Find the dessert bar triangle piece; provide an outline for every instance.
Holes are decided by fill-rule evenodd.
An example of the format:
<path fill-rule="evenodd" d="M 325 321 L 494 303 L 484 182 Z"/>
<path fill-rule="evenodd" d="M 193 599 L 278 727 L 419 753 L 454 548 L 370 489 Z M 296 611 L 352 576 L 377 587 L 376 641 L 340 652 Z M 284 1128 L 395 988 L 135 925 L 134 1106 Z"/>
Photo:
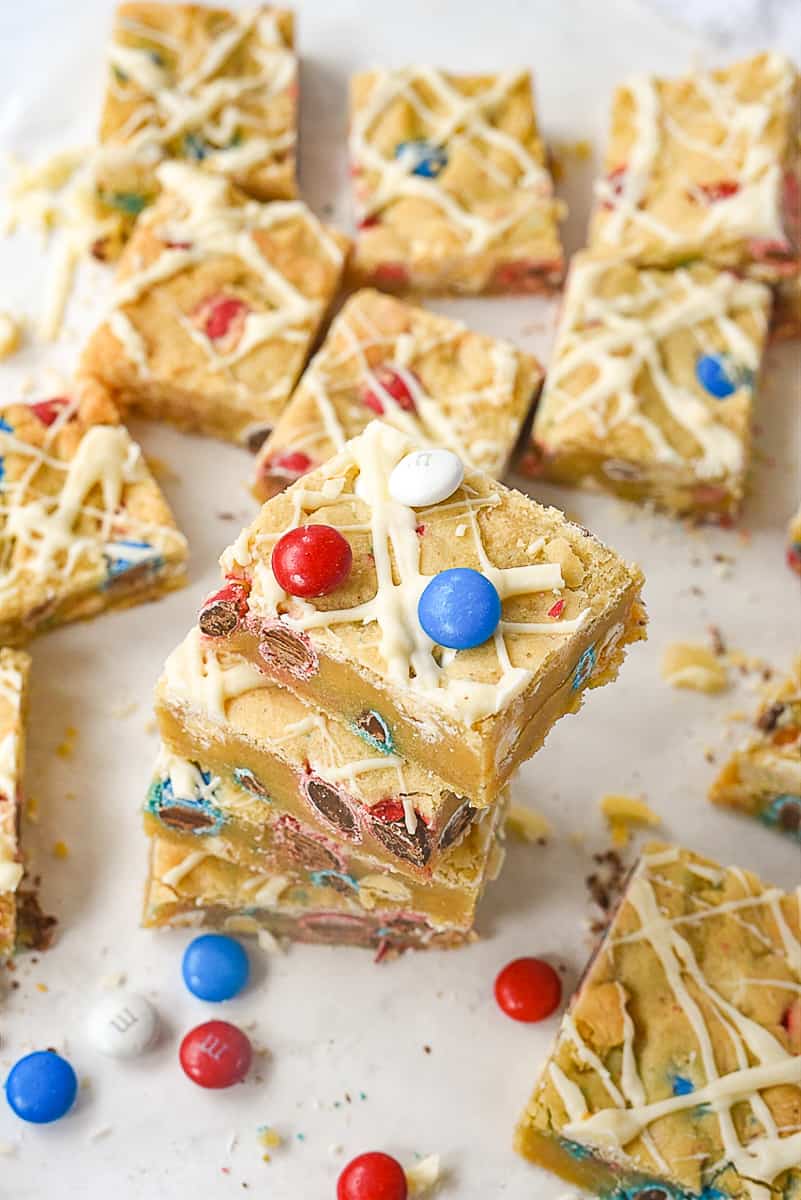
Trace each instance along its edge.
<path fill-rule="evenodd" d="M 0 648 L 0 963 L 14 952 L 17 936 L 17 913 L 18 895 L 23 873 L 19 836 L 25 751 L 25 726 L 30 658 L 24 651 Z"/>

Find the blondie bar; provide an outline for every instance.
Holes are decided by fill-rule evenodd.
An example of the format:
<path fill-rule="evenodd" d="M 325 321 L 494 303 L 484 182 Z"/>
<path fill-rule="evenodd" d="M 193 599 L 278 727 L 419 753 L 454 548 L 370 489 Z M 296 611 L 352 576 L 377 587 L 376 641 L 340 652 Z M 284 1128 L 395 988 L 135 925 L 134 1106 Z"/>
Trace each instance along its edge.
<path fill-rule="evenodd" d="M 118 7 L 109 53 L 109 78 L 100 128 L 101 153 L 98 157 L 96 180 L 100 205 L 119 212 L 130 221 L 155 198 L 160 188 L 155 168 L 164 158 L 182 159 L 207 172 L 222 175 L 259 199 L 292 199 L 296 194 L 297 60 L 293 50 L 293 13 L 264 5 L 240 11 L 191 4 L 131 3 Z"/>
<path fill-rule="evenodd" d="M 616 90 L 605 157 L 605 177 L 597 186 L 596 205 L 590 228 L 591 248 L 624 256 L 648 266 L 671 267 L 699 258 L 723 268 L 756 270 L 762 279 L 777 280 L 798 270 L 799 124 L 799 76 L 792 62 L 777 53 L 763 53 L 726 67 L 671 80 L 638 75 Z"/>
<path fill-rule="evenodd" d="M 786 555 L 788 564 L 792 570 L 801 575 L 801 504 L 798 510 L 791 519 L 788 526 L 787 551 Z"/>
<path fill-rule="evenodd" d="M 651 845 L 629 880 L 616 914 L 571 1003 L 551 1055 L 517 1131 L 516 1148 L 534 1162 L 596 1193 L 611 1189 L 624 1200 L 795 1200 L 801 1193 L 801 935 L 798 895 L 784 894 L 740 868 L 726 869 L 678 847 Z"/>
<path fill-rule="evenodd" d="M 146 466 L 140 448 L 133 442 L 109 400 L 76 391 L 74 396 L 61 395 L 30 403 L 13 403 L 0 406 L 0 643 L 19 644 L 47 627 L 153 598 L 185 583 L 186 540 L 177 529 L 165 499 Z"/>
<path fill-rule="evenodd" d="M 771 300 L 767 286 L 700 263 L 670 271 L 658 271 L 580 253 L 572 263 L 555 351 L 533 427 L 534 451 L 522 460 L 522 469 L 543 474 L 557 482 L 603 488 L 630 500 L 650 501 L 674 513 L 721 520 L 735 515 L 742 500 L 750 452 L 753 398 L 767 334 Z"/>
<path fill-rule="evenodd" d="M 257 447 L 284 407 L 339 284 L 348 243 L 342 234 L 325 228 L 300 201 L 261 203 L 246 198 L 227 183 L 181 163 L 165 163 L 157 170 L 166 192 L 140 221 L 120 261 L 114 307 L 84 350 L 81 371 L 107 392 L 120 409 Z"/>
<path fill-rule="evenodd" d="M 389 870 L 349 835 L 344 837 L 303 814 L 300 819 L 280 807 L 278 797 L 265 792 L 263 779 L 244 766 L 217 768 L 206 759 L 190 760 L 163 746 L 146 802 L 144 822 L 146 834 L 180 845 L 188 852 L 200 850 L 248 869 L 282 875 L 294 884 L 307 887 L 316 905 L 327 906 L 331 889 L 356 899 L 366 911 L 389 903 L 423 913 L 430 919 L 470 929 L 490 856 L 501 855 L 494 836 L 503 826 L 504 802 L 485 812 L 485 819 L 474 822 L 459 843 L 449 848 L 431 877 L 422 881 L 410 873 L 400 875 L 397 862 Z"/>
<path fill-rule="evenodd" d="M 294 881 L 290 875 L 264 871 L 249 870 L 200 850 L 190 850 L 162 838 L 152 842 L 150 873 L 146 890 L 143 924 L 151 927 L 169 925 L 211 926 L 231 933 L 256 935 L 261 931 L 298 941 L 374 947 L 381 955 L 409 948 L 452 948 L 473 940 L 476 934 L 462 926 L 435 921 L 424 914 L 377 893 L 375 908 L 368 909 L 349 888 L 346 892 L 330 886 L 316 888 Z"/>
<path fill-rule="evenodd" d="M 584 689 L 615 678 L 626 645 L 645 636 L 640 573 L 563 515 L 464 467 L 450 450 L 418 451 L 414 442 L 388 424 L 376 420 L 329 461 L 268 502 L 222 557 L 222 568 L 233 593 L 210 623 L 201 613 L 200 628 L 218 644 L 245 655 L 265 673 L 313 705 L 356 727 L 376 713 L 401 759 L 412 760 L 479 805 L 491 804 L 515 768 L 537 749 L 556 720 L 579 706 Z M 279 572 L 292 594 L 279 582 L 273 567 L 297 546 L 311 575 L 334 571 L 321 592 Z"/>
<path fill-rule="evenodd" d="M 556 222 L 562 212 L 554 197 L 545 151 L 537 129 L 529 72 L 512 71 L 496 75 L 460 76 L 425 67 L 369 71 L 352 78 L 349 147 L 359 234 L 353 265 L 360 280 L 389 290 L 456 293 L 551 292 L 561 283 L 564 260 Z"/>
<path fill-rule="evenodd" d="M 736 751 L 724 766 L 710 789 L 709 798 L 715 804 L 743 811 L 765 823 L 801 840 L 801 656 L 798 656 L 789 675 L 777 679 L 766 687 L 764 699 L 755 718 L 751 735 L 742 747 Z"/>
<path fill-rule="evenodd" d="M 23 876 L 19 842 L 20 807 L 24 769 L 26 701 L 30 660 L 26 652 L 0 647 L 0 963 L 12 954 L 15 948 L 17 927 L 17 892 Z"/>
<path fill-rule="evenodd" d="M 400 870 L 426 878 L 483 814 L 472 798 L 455 793 L 442 780 L 397 755 L 389 730 L 377 712 L 368 712 L 349 726 L 307 706 L 290 691 L 271 682 L 256 666 L 217 644 L 225 639 L 202 635 L 201 629 L 217 629 L 231 597 L 231 589 L 211 598 L 200 617 L 200 624 L 169 657 L 157 689 L 156 711 L 162 737 L 170 749 L 185 757 L 199 756 L 210 770 L 261 797 L 269 797 L 275 809 L 312 826 L 324 840 L 333 836 L 358 850 L 375 868 Z M 182 808 L 177 813 L 161 813 L 163 823 L 207 833 L 227 830 L 228 821 L 202 820 L 202 814 Z M 250 810 L 256 824 L 259 804 Z"/>
<path fill-rule="evenodd" d="M 507 342 L 474 333 L 460 323 L 413 306 L 368 288 L 351 297 L 337 317 L 259 456 L 253 489 L 258 498 L 264 501 L 337 452 L 377 415 L 421 442 L 443 445 L 457 452 L 465 463 L 500 477 L 521 432 L 543 377 L 539 362 Z"/>

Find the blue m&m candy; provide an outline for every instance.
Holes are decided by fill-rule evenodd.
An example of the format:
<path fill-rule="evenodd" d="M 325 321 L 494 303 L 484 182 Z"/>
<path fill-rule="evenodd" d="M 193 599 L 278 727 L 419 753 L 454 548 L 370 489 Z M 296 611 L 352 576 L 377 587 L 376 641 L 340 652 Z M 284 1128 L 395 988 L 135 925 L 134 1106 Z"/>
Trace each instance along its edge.
<path fill-rule="evenodd" d="M 695 368 L 697 380 L 705 390 L 715 398 L 723 399 L 733 394 L 744 381 L 734 365 L 726 356 L 714 354 L 704 354 L 697 359 Z"/>
<path fill-rule="evenodd" d="M 418 139 L 401 142 L 395 147 L 395 155 L 396 159 L 408 166 L 412 174 L 425 178 L 436 178 L 447 164 L 448 159 L 447 152 L 443 146 L 423 139 Z"/>
<path fill-rule="evenodd" d="M 75 1102 L 78 1086 L 76 1074 L 70 1063 L 53 1051 L 37 1051 L 22 1058 L 13 1067 L 7 1079 L 5 1087 L 8 1103 L 17 1116 L 27 1122 L 35 1124 L 47 1124 L 58 1120 L 67 1114 Z"/>
<path fill-rule="evenodd" d="M 222 934 L 206 934 L 193 939 L 183 955 L 182 972 L 185 983 L 190 992 L 204 1001 L 220 1002 L 233 998 L 245 988 L 249 977 L 249 961 L 246 951 L 237 940 Z"/>
<path fill-rule="evenodd" d="M 501 600 L 495 587 L 484 575 L 470 568 L 452 568 L 434 576 L 421 595 L 418 605 L 418 619 L 423 630 L 438 645 L 455 649 L 468 649 L 485 643 L 495 632 L 501 617 Z"/>

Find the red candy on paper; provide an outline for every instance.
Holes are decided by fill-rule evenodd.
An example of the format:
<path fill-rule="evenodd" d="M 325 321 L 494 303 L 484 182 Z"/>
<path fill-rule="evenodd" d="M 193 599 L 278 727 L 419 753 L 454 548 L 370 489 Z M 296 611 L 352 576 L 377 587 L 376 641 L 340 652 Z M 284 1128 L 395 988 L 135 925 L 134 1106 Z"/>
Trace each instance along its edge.
<path fill-rule="evenodd" d="M 352 553 L 349 542 L 332 526 L 311 524 L 291 530 L 280 538 L 272 551 L 271 566 L 277 582 L 290 595 L 307 598 L 328 595 L 341 585 L 349 575 L 352 564 Z"/>
<path fill-rule="evenodd" d="M 214 1020 L 204 1023 L 187 1033 L 180 1046 L 179 1057 L 182 1068 L 187 1076 L 199 1086 L 210 1089 L 223 1089 L 243 1081 L 247 1075 L 252 1061 L 252 1048 L 249 1039 L 239 1028 L 225 1021 Z"/>
<path fill-rule="evenodd" d="M 560 1005 L 562 992 L 561 980 L 555 970 L 545 961 L 532 957 L 524 957 L 512 961 L 498 973 L 494 987 L 496 1001 L 502 1010 L 512 1019 L 529 1023 L 537 1022 L 550 1016 Z"/>
<path fill-rule="evenodd" d="M 391 366 L 381 365 L 375 369 L 374 374 L 376 381 L 382 390 L 393 399 L 403 411 L 414 412 L 415 408 L 414 398 L 404 374 Z M 368 386 L 365 390 L 363 397 L 364 404 L 379 416 L 385 415 L 385 403 L 381 392 Z M 412 372 L 405 372 L 406 377 Z"/>
<path fill-rule="evenodd" d="M 393 1157 L 380 1152 L 371 1152 L 360 1155 L 349 1163 L 342 1172 L 337 1183 L 337 1200 L 407 1200 L 408 1188 L 406 1177 L 402 1167 Z"/>

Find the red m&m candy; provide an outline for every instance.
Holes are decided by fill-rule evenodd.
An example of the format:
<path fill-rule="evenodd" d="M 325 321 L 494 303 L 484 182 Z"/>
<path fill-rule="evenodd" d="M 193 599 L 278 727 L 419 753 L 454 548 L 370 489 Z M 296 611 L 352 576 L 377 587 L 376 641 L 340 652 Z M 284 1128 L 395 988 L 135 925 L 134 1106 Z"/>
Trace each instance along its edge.
<path fill-rule="evenodd" d="M 402 1167 L 393 1157 L 380 1152 L 371 1152 L 360 1155 L 349 1163 L 342 1172 L 337 1183 L 337 1200 L 407 1200 L 408 1188 L 406 1177 Z"/>
<path fill-rule="evenodd" d="M 229 1087 L 244 1080 L 250 1068 L 252 1060 L 252 1048 L 249 1039 L 239 1028 L 225 1021 L 213 1020 L 198 1026 L 185 1035 L 180 1047 L 179 1057 L 182 1068 L 187 1076 L 202 1088 L 220 1089 Z"/>
<path fill-rule="evenodd" d="M 363 403 L 380 417 L 385 414 L 385 395 L 389 396 L 404 411 L 414 412 L 416 408 L 414 399 L 409 382 L 410 378 L 417 379 L 409 370 L 402 371 L 387 365 L 381 365 L 376 368 L 374 375 L 377 386 L 366 386 L 363 396 Z"/>
<path fill-rule="evenodd" d="M 352 553 L 349 542 L 332 526 L 311 524 L 291 530 L 280 538 L 273 550 L 271 560 L 272 570 L 279 585 L 290 595 L 307 598 L 328 595 L 345 581 L 352 567 Z"/>
<path fill-rule="evenodd" d="M 561 1001 L 562 987 L 559 976 L 550 964 L 534 957 L 522 957 L 511 962 L 501 970 L 496 979 L 494 989 L 496 1000 L 501 1009 L 510 1017 L 521 1022 L 537 1022 L 551 1015 L 558 1007 Z"/>

